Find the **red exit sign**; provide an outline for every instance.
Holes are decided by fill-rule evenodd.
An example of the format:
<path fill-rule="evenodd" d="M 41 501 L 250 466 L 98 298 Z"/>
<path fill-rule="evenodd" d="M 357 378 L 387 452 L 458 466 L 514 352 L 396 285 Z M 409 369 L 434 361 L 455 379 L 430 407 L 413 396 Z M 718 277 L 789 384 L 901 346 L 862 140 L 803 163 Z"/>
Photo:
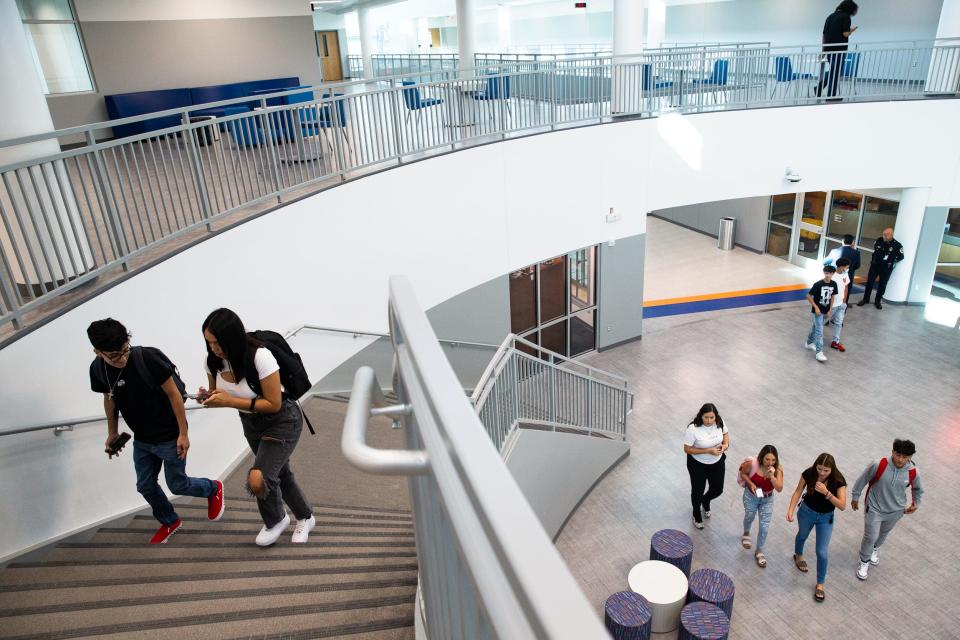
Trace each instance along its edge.
<path fill-rule="evenodd" d="M 575 2 L 575 8 L 582 9 L 588 8 L 587 7 L 587 3 L 585 2 Z"/>

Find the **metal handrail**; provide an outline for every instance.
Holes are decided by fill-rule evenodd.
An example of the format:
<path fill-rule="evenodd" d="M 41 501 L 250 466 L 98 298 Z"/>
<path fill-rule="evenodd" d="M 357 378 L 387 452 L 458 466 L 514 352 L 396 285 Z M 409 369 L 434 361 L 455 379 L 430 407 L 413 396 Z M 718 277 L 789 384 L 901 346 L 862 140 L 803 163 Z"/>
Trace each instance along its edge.
<path fill-rule="evenodd" d="M 605 630 L 480 424 L 410 287 L 406 278 L 394 277 L 390 280 L 389 307 L 400 402 L 410 408 L 401 417 L 409 450 L 426 452 L 429 472 L 409 478 L 409 484 L 414 517 L 426 638 L 482 637 L 521 640 L 540 638 L 581 640 L 608 637 Z"/>
<path fill-rule="evenodd" d="M 371 169 L 515 135 L 672 112 L 689 113 L 759 107 L 817 104 L 814 87 L 828 65 L 843 67 L 825 76 L 827 93 L 855 101 L 922 98 L 927 91 L 956 98 L 960 71 L 960 40 L 943 40 L 924 48 L 872 49 L 864 42 L 843 61 L 838 54 L 822 54 L 820 45 L 794 50 L 745 45 L 654 50 L 627 56 L 602 55 L 547 62 L 507 62 L 467 69 L 417 72 L 373 82 L 362 81 L 280 91 L 260 97 L 260 109 L 190 122 L 190 112 L 207 107 L 251 102 L 250 98 L 238 98 L 2 141 L 1 147 L 80 133 L 87 139 L 84 146 L 0 167 L 0 227 L 8 241 L 0 254 L 0 323 L 11 322 L 17 330 L 25 314 L 121 265 L 154 250 L 159 243 L 182 237 L 238 211 L 332 179 L 351 180 Z M 95 140 L 98 128 L 177 114 L 184 124 L 108 141 Z M 296 95 L 306 101 L 268 107 L 269 98 Z M 423 107 L 413 103 L 417 93 L 428 94 Z M 315 90 L 325 95 L 303 96 Z"/>
<path fill-rule="evenodd" d="M 19 434 L 53 429 L 56 436 L 65 431 L 70 431 L 75 427 L 89 424 L 102 422 L 106 420 L 105 416 L 87 416 L 73 419 L 54 421 L 29 425 L 12 429 L 0 430 L 0 436 Z M 300 331 L 308 330 L 347 334 L 355 336 L 367 336 L 381 338 L 390 338 L 389 334 L 335 328 L 316 325 L 303 324 L 285 334 L 285 339 L 295 338 Z M 496 345 L 466 341 L 440 339 L 441 343 L 456 347 L 462 346 L 489 349 L 497 349 Z M 189 411 L 206 408 L 202 406 L 188 406 L 184 408 Z M 299 399 L 309 398 L 313 394 L 309 392 Z"/>

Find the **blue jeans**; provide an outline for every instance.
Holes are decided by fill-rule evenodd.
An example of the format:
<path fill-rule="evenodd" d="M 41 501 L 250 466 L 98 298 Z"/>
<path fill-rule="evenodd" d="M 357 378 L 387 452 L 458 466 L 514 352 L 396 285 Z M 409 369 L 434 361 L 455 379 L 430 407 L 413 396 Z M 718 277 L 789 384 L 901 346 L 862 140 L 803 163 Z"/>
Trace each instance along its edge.
<path fill-rule="evenodd" d="M 772 494 L 763 498 L 759 498 L 746 487 L 743 493 L 743 503 L 745 511 L 743 530 L 747 534 L 751 529 L 753 521 L 758 511 L 760 512 L 759 525 L 759 529 L 757 538 L 756 551 L 762 551 L 772 521 L 773 513 L 773 506 L 774 498 Z"/>
<path fill-rule="evenodd" d="M 801 503 L 797 513 L 797 519 L 799 527 L 795 540 L 795 555 L 802 556 L 805 543 L 812 529 L 816 527 L 817 584 L 824 584 L 828 566 L 828 548 L 833 528 L 834 512 L 824 513 L 819 513 L 808 507 L 805 503 Z"/>
<path fill-rule="evenodd" d="M 822 352 L 823 348 L 824 315 L 813 313 L 813 324 L 810 332 L 806 340 L 807 344 L 815 344 L 817 353 Z"/>
<path fill-rule="evenodd" d="M 173 494 L 197 497 L 210 497 L 217 491 L 217 485 L 210 479 L 188 477 L 185 472 L 186 460 L 182 460 L 177 457 L 176 440 L 157 444 L 143 443 L 134 438 L 133 447 L 133 458 L 137 479 L 137 489 L 152 508 L 154 517 L 163 525 L 170 525 L 180 518 L 157 481 L 162 466 L 164 471 L 166 483 Z"/>
<path fill-rule="evenodd" d="M 839 344 L 843 322 L 847 305 L 842 303 L 840 303 L 833 308 L 830 319 L 833 324 L 833 341 L 838 342 Z"/>

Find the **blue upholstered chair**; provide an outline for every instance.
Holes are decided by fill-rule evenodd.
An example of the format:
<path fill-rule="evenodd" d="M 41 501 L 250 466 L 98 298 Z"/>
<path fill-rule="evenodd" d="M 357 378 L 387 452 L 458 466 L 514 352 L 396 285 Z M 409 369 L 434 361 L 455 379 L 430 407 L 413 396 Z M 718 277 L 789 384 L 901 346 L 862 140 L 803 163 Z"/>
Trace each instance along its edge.
<path fill-rule="evenodd" d="M 777 56 L 775 59 L 775 83 L 771 92 L 770 97 L 772 98 L 778 88 L 784 83 L 791 83 L 800 80 L 808 80 L 812 78 L 812 74 L 806 73 L 794 73 L 791 60 L 789 56 Z"/>
<path fill-rule="evenodd" d="M 673 87 L 674 83 L 673 81 L 662 81 L 653 76 L 652 64 L 647 63 L 642 65 L 642 88 L 644 92 L 651 92 L 658 93 L 665 89 L 669 89 Z"/>
<path fill-rule="evenodd" d="M 841 80 L 845 79 L 851 83 L 851 89 L 850 93 L 856 94 L 857 81 L 859 70 L 860 56 L 862 55 L 858 52 L 848 52 L 845 57 L 841 72 Z"/>
<path fill-rule="evenodd" d="M 238 147 L 258 146 L 266 140 L 259 118 L 251 113 L 247 105 L 232 105 L 223 107 L 223 116 L 227 117 L 239 114 L 247 114 L 248 116 L 225 121 L 224 125 Z"/>
<path fill-rule="evenodd" d="M 419 90 L 416 86 L 417 82 L 410 80 L 402 80 L 403 89 L 402 90 L 404 104 L 407 110 L 405 119 L 408 123 L 411 115 L 415 115 L 418 120 L 418 124 L 423 109 L 442 104 L 444 100 L 437 98 L 422 98 Z"/>
<path fill-rule="evenodd" d="M 510 76 L 502 75 L 493 75 L 487 78 L 483 90 L 475 92 L 472 96 L 474 100 L 482 102 L 490 102 L 498 106 L 502 105 L 512 118 L 512 109 L 509 102 L 511 95 L 511 80 Z M 489 111 L 488 118 L 492 118 L 494 113 Z"/>
<path fill-rule="evenodd" d="M 693 84 L 702 87 L 705 93 L 709 88 L 716 88 L 726 86 L 728 82 L 728 77 L 729 61 L 725 59 L 719 59 L 714 62 L 711 76 L 704 79 L 694 79 Z M 720 91 L 719 88 L 708 92 L 715 102 Z"/>

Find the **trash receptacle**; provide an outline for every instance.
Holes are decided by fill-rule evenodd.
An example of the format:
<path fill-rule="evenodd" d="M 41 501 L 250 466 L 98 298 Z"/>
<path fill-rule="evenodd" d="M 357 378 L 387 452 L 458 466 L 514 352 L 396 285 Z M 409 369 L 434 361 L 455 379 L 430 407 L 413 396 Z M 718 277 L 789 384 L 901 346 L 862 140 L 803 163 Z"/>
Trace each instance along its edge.
<path fill-rule="evenodd" d="M 735 232 L 735 218 L 731 217 L 725 217 L 720 220 L 718 239 L 718 248 L 722 250 L 732 250 L 734 246 Z"/>

